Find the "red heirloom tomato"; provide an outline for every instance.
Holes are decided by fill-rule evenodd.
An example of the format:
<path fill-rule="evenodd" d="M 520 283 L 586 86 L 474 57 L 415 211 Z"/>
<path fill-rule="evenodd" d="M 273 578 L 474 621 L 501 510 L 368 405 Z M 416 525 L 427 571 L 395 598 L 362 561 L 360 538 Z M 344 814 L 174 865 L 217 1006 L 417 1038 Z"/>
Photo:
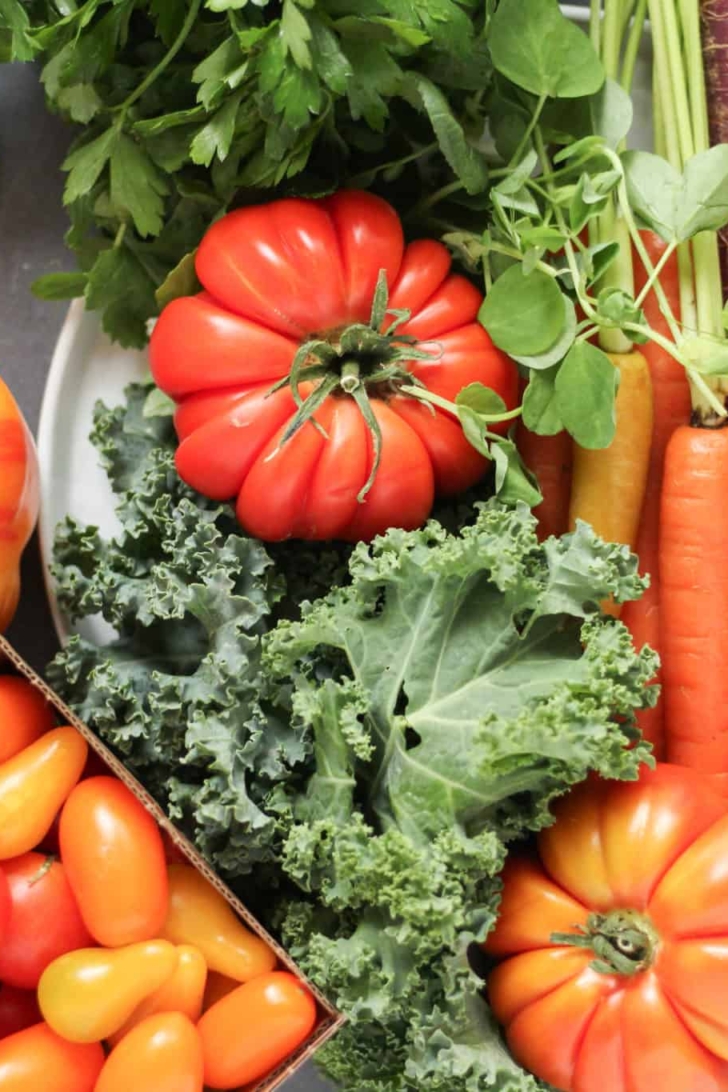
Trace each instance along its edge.
<path fill-rule="evenodd" d="M 701 774 L 663 764 L 654 771 L 644 771 L 637 783 L 589 781 L 555 805 L 556 824 L 538 836 L 539 859 L 515 857 L 505 866 L 503 899 L 497 926 L 484 945 L 487 952 L 501 961 L 487 980 L 491 1004 L 516 1058 L 543 1080 L 566 1092 L 724 1092 L 728 1085 L 728 820 L 724 803 Z"/>
<path fill-rule="evenodd" d="M 35 993 L 30 990 L 20 990 L 3 983 L 0 987 L 0 1040 L 41 1022 L 42 1018 Z"/>
<path fill-rule="evenodd" d="M 49 964 L 62 955 L 75 949 L 89 946 L 92 941 L 82 919 L 61 863 L 34 851 L 4 863 L 3 868 L 10 890 L 11 911 L 9 924 L 0 947 L 0 981 L 25 990 L 36 988 L 43 972 Z"/>
<path fill-rule="evenodd" d="M 150 358 L 155 382 L 179 404 L 174 421 L 180 441 L 175 463 L 182 478 L 200 492 L 219 501 L 237 497 L 237 518 L 248 532 L 262 539 L 368 539 L 392 526 L 415 528 L 429 515 L 435 493 L 452 494 L 471 486 L 483 473 L 487 462 L 469 445 L 456 418 L 401 391 L 413 382 L 450 403 L 469 383 L 478 382 L 496 391 L 510 409 L 517 403 L 518 381 L 515 365 L 494 346 L 477 319 L 483 295 L 464 277 L 450 272 L 450 256 L 442 243 L 421 239 L 406 246 L 398 215 L 384 200 L 365 192 L 342 191 L 321 200 L 285 199 L 229 213 L 210 228 L 197 251 L 196 267 L 204 292 L 172 301 L 164 310 L 151 337 Z M 386 277 L 389 310 L 406 314 L 386 317 L 380 293 L 374 303 L 380 272 Z M 304 418 L 296 417 L 299 402 L 308 398 Z"/>

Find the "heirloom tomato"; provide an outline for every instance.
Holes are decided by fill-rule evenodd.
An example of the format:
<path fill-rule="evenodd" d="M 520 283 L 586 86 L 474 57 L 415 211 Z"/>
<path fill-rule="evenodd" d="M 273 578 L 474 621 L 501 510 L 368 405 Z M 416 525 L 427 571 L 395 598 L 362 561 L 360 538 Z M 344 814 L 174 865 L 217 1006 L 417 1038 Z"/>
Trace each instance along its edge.
<path fill-rule="evenodd" d="M 0 986 L 0 1040 L 32 1026 L 42 1021 L 35 991 L 17 989 L 2 982 Z"/>
<path fill-rule="evenodd" d="M 158 935 L 167 914 L 167 873 L 164 846 L 157 823 L 130 790 L 119 779 L 109 776 L 99 776 L 83 780 L 70 795 L 61 813 L 59 839 L 62 859 L 82 916 L 89 931 L 99 944 L 115 947 L 152 939 Z"/>
<path fill-rule="evenodd" d="M 289 972 L 278 971 L 256 978 L 228 994 L 206 1011 L 198 1025 L 204 1051 L 205 1083 L 212 1089 L 233 1089 L 256 1082 L 273 1070 L 288 1057 L 307 1039 L 316 1024 L 316 1003 L 307 988 Z"/>
<path fill-rule="evenodd" d="M 36 524 L 39 505 L 39 472 L 34 442 L 17 405 L 5 383 L 0 378 L 0 633 L 8 626 L 15 612 L 20 594 L 20 558 Z"/>
<path fill-rule="evenodd" d="M 265 941 L 250 930 L 239 920 L 225 899 L 207 879 L 192 866 L 172 864 L 168 867 L 169 887 L 169 905 L 168 916 L 160 935 L 177 945 L 193 945 L 202 955 L 209 970 L 244 982 L 272 970 L 277 962 L 275 953 Z"/>
<path fill-rule="evenodd" d="M 429 515 L 435 493 L 452 494 L 471 486 L 483 474 L 487 461 L 467 442 L 456 416 L 417 397 L 417 388 L 451 404 L 463 387 L 476 382 L 494 390 L 510 409 L 517 403 L 518 381 L 515 365 L 494 346 L 477 318 L 483 295 L 463 276 L 451 273 L 449 251 L 439 242 L 423 239 L 406 244 L 398 215 L 385 201 L 367 192 L 343 191 L 318 200 L 288 198 L 232 211 L 210 227 L 196 254 L 196 270 L 204 292 L 174 300 L 163 311 L 151 337 L 150 364 L 157 385 L 178 403 L 174 422 L 180 442 L 175 462 L 183 480 L 215 500 L 237 499 L 237 519 L 250 534 L 262 539 L 368 539 L 392 526 L 415 528 Z"/>
<path fill-rule="evenodd" d="M 163 939 L 139 943 L 116 949 L 86 948 L 63 955 L 47 968 L 41 978 L 38 989 L 38 999 L 44 1019 L 55 1032 L 71 1042 L 82 1043 L 99 1042 L 116 1033 L 130 1018 L 140 1004 L 163 985 L 174 972 L 177 961 L 177 950 Z"/>
<path fill-rule="evenodd" d="M 5 936 L 0 946 L 0 981 L 25 990 L 35 989 L 45 968 L 62 954 L 90 945 L 92 940 L 84 924 L 61 862 L 35 852 L 4 862 L 3 871 L 9 885 L 11 913 Z"/>
<path fill-rule="evenodd" d="M 118 1031 L 108 1037 L 108 1041 L 113 1047 L 142 1021 L 150 1016 L 168 1012 L 181 1013 L 195 1025 L 202 1014 L 207 978 L 207 966 L 203 957 L 199 950 L 189 945 L 177 946 L 177 964 L 171 975 L 156 992 L 148 996 L 135 1010 L 130 1018 Z"/>
<path fill-rule="evenodd" d="M 555 1088 L 571 1092 L 724 1092 L 728 1085 L 728 820 L 724 801 L 700 773 L 662 764 L 635 783 L 588 781 L 557 803 L 555 824 L 538 836 L 538 857 L 514 856 L 505 867 L 503 898 L 496 928 L 485 944 L 485 951 L 500 961 L 488 978 L 488 998 L 516 1059 Z"/>
<path fill-rule="evenodd" d="M 52 708 L 42 694 L 24 678 L 9 675 L 0 677 L 0 764 L 13 757 L 54 727 L 55 720 Z"/>
<path fill-rule="evenodd" d="M 80 778 L 87 758 L 88 745 L 75 727 L 63 726 L 48 732 L 29 746 L 0 765 L 0 859 L 5 860 L 31 851 L 45 838 L 53 824 L 56 814 Z"/>
<path fill-rule="evenodd" d="M 86 1044 L 70 1043 L 57 1035 L 44 1023 L 39 1023 L 0 1040 L 0 1092 L 93 1092 L 104 1063 L 104 1053 L 100 1043 Z"/>
<path fill-rule="evenodd" d="M 179 1012 L 165 1012 L 148 1017 L 132 1029 L 112 1051 L 105 1064 L 94 1092 L 203 1092 L 203 1054 L 200 1036 L 192 1022 Z"/>

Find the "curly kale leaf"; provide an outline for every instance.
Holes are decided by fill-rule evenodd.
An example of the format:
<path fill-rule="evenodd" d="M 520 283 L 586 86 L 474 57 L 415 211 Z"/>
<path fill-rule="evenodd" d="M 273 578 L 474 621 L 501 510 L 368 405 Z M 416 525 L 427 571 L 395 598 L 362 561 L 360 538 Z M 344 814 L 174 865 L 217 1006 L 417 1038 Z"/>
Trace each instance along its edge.
<path fill-rule="evenodd" d="M 60 603 L 73 618 L 100 612 L 118 636 L 103 649 L 75 636 L 49 669 L 52 682 L 163 802 L 171 815 L 219 868 L 228 873 L 244 873 L 255 863 L 272 859 L 276 822 L 261 806 L 268 790 L 287 779 L 308 753 L 303 731 L 275 709 L 261 665 L 261 638 L 282 588 L 264 547 L 256 541 L 231 533 L 235 525 L 228 509 L 210 504 L 189 491 L 177 477 L 161 419 L 142 417 L 145 388 L 132 388 L 126 409 L 97 413 L 95 437 L 115 489 L 121 493 L 119 536 L 105 543 L 94 529 L 81 529 L 69 520 L 59 534 L 56 553 Z"/>

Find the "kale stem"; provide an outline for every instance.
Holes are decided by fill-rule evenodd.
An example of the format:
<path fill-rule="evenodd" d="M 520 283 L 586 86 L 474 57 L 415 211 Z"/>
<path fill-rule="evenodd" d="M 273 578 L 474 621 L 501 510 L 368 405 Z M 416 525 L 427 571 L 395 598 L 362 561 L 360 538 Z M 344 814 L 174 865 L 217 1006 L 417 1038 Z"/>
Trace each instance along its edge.
<path fill-rule="evenodd" d="M 191 0 L 187 15 L 177 37 L 163 58 L 147 75 L 138 87 L 116 108 L 122 116 L 126 114 L 130 106 L 140 98 L 164 71 L 181 49 L 197 18 L 203 0 Z"/>

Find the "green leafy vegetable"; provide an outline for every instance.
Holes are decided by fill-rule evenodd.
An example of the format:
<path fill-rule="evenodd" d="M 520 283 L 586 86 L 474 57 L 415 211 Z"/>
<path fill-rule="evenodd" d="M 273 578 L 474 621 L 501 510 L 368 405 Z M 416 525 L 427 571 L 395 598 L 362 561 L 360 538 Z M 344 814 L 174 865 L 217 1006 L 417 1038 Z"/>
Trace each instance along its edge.
<path fill-rule="evenodd" d="M 566 317 L 560 290 L 553 277 L 536 270 L 525 275 L 517 264 L 507 269 L 495 283 L 482 304 L 479 319 L 497 346 L 505 352 L 531 356 L 549 350 L 562 335 Z"/>
<path fill-rule="evenodd" d="M 586 342 L 575 343 L 555 376 L 554 386 L 558 411 L 564 425 L 583 448 L 603 448 L 608 446 L 613 438 L 616 425 L 614 403 L 619 377 L 619 373 L 604 352 Z"/>
<path fill-rule="evenodd" d="M 556 0 L 501 0 L 491 23 L 490 48 L 495 67 L 516 84 L 537 96 L 567 98 L 589 95 L 599 90 L 604 81 L 604 69 L 587 36 L 563 15 Z"/>
<path fill-rule="evenodd" d="M 230 510 L 192 495 L 173 472 L 170 418 L 145 415 L 150 387 L 134 387 L 125 408 L 97 411 L 95 437 L 119 501 L 120 533 L 114 541 L 67 521 L 56 542 L 56 570 L 62 606 L 77 619 L 101 612 L 119 636 L 101 649 L 75 637 L 50 668 L 52 682 L 130 765 L 208 857 L 280 934 L 292 955 L 349 1018 L 349 1025 L 320 1055 L 325 1071 L 347 1092 L 480 1092 L 487 1087 L 534 1092 L 543 1087 L 511 1060 L 481 994 L 482 982 L 467 960 L 470 941 L 484 937 L 497 915 L 500 871 L 509 841 L 549 823 L 549 802 L 593 769 L 608 777 L 634 777 L 647 748 L 636 740 L 634 711 L 654 701 L 655 657 L 635 651 L 625 627 L 599 613 L 598 604 L 609 592 L 620 602 L 641 593 L 636 560 L 624 547 L 602 543 L 582 524 L 573 535 L 539 544 L 527 505 L 490 503 L 453 514 L 453 532 L 434 521 L 418 532 L 391 531 L 368 546 L 262 544 L 240 536 Z M 494 413 L 500 405 L 479 388 L 467 395 L 472 407 Z"/>

